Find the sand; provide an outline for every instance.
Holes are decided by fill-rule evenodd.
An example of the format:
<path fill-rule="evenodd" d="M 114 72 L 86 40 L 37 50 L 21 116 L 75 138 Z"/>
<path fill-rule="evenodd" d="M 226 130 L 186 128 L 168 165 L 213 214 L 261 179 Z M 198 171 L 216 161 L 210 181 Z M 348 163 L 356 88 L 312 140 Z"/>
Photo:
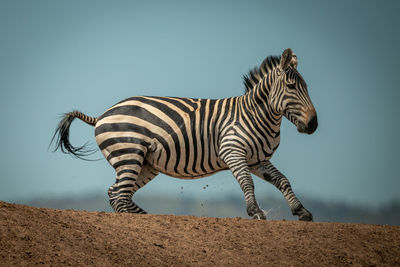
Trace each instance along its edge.
<path fill-rule="evenodd" d="M 0 202 L 0 266 L 7 266 L 94 266 L 252 266 L 330 266 L 334 265 L 345 266 L 349 265 L 368 266 L 400 266 L 400 226 L 284 221 L 261 221 L 238 218 L 217 218 L 165 215 L 144 215 L 45 209 Z"/>

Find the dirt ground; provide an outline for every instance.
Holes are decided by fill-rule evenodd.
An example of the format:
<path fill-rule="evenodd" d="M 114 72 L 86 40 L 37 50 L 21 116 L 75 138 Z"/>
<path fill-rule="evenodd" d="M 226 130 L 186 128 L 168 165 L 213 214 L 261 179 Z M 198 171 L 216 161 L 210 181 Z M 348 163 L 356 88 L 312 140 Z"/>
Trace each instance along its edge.
<path fill-rule="evenodd" d="M 389 226 L 331 223 L 317 223 L 278 221 L 260 221 L 236 218 L 216 218 L 164 215 L 140 215 L 45 209 L 0 202 L 0 266 L 30 266 L 34 265 L 55 266 L 189 266 L 280 266 L 284 265 L 311 266 L 337 265 L 342 266 L 350 265 L 369 266 L 400 266 L 400 226 Z"/>

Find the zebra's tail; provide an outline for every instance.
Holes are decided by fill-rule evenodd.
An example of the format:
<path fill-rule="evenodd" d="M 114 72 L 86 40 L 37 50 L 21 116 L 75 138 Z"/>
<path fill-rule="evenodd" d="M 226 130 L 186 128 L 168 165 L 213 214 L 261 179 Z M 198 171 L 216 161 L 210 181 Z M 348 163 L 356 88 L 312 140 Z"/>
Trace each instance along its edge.
<path fill-rule="evenodd" d="M 61 148 L 62 153 L 71 154 L 76 157 L 85 160 L 89 160 L 83 157 L 89 156 L 97 151 L 94 149 L 88 148 L 88 144 L 86 142 L 83 146 L 75 147 L 69 142 L 69 132 L 72 121 L 76 118 L 81 120 L 90 125 L 94 126 L 97 122 L 97 118 L 88 116 L 81 112 L 76 110 L 71 112 L 64 114 L 63 118 L 58 125 L 54 134 L 51 140 L 49 148 L 55 139 L 56 140 L 54 152 Z"/>

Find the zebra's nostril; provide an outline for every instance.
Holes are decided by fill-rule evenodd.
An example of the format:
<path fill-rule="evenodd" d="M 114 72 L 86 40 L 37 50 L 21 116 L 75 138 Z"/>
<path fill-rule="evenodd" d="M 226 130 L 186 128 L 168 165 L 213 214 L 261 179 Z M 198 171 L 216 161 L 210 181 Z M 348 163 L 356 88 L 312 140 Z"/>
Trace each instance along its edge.
<path fill-rule="evenodd" d="M 312 134 L 317 128 L 318 126 L 317 115 L 313 116 L 312 116 L 307 125 L 307 127 L 306 131 L 308 134 Z"/>

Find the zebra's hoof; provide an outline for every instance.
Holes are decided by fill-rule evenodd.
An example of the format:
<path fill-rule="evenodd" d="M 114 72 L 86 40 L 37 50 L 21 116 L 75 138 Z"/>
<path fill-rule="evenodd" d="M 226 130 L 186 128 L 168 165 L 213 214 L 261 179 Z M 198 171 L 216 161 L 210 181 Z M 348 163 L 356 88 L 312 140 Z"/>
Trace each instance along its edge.
<path fill-rule="evenodd" d="M 299 216 L 299 220 L 302 221 L 313 221 L 313 217 L 311 213 L 307 210 L 303 208 L 299 213 L 298 216 Z"/>
<path fill-rule="evenodd" d="M 262 212 L 259 212 L 253 215 L 252 218 L 253 219 L 262 220 L 266 220 L 266 216 L 265 216 L 264 212 L 260 211 Z"/>

